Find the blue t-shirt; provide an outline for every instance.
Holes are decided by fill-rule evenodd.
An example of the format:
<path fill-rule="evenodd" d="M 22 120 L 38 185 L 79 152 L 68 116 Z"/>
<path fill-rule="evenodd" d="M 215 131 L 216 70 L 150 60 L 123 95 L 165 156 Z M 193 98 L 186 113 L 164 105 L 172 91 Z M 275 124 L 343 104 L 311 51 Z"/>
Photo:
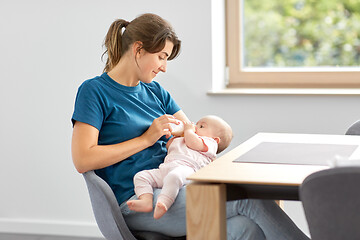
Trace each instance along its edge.
<path fill-rule="evenodd" d="M 128 87 L 120 84 L 109 77 L 107 73 L 103 73 L 102 75 L 86 81 L 79 87 L 75 102 L 75 107 L 71 122 L 80 121 L 91 125 L 99 130 L 99 134 L 98 145 L 107 145 L 120 143 L 132 139 L 141 135 L 150 127 L 154 119 L 166 114 L 173 114 L 181 109 L 175 102 L 168 92 L 160 86 L 160 84 L 154 81 L 148 84 L 140 82 L 136 87 Z M 166 146 L 167 140 L 163 135 L 153 146 L 149 147 L 118 163 L 102 169 L 96 170 L 96 173 L 108 183 L 114 192 L 119 204 L 131 197 L 134 193 L 133 176 L 141 170 L 157 168 L 163 161 L 167 153 Z"/>

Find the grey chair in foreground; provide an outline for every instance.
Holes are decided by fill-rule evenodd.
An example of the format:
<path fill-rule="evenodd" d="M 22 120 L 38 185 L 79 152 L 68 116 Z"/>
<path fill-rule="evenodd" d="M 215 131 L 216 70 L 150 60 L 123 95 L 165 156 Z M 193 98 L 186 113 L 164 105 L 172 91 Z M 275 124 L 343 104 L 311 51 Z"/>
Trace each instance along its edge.
<path fill-rule="evenodd" d="M 360 135 L 360 120 L 358 120 L 349 127 L 345 134 L 348 135 Z"/>
<path fill-rule="evenodd" d="M 308 224 L 312 240 L 356 240 L 360 239 L 360 190 L 359 186 L 360 180 L 360 167 L 341 167 L 337 168 L 333 168 L 317 172 L 310 175 L 306 178 L 300 187 L 299 191 L 300 199 L 302 202 L 305 214 Z"/>
<path fill-rule="evenodd" d="M 104 236 L 108 240 L 182 240 L 187 238 L 185 236 L 181 237 L 173 238 L 163 235 L 159 233 L 151 232 L 136 232 L 138 231 L 131 232 L 127 226 L 125 221 L 123 217 L 119 206 L 115 196 L 112 190 L 108 184 L 93 171 L 88 171 L 90 172 L 83 173 L 88 189 L 93 210 L 96 221 L 100 230 Z"/>

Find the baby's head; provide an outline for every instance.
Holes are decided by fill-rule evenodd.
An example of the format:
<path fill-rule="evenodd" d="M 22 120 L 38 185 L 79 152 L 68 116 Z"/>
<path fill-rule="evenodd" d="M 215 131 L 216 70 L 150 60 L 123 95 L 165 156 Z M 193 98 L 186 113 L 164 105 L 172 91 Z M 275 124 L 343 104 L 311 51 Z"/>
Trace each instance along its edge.
<path fill-rule="evenodd" d="M 224 120 L 217 116 L 211 115 L 207 115 L 209 116 L 202 117 L 196 124 L 196 133 L 200 136 L 205 136 L 213 138 L 214 140 L 218 142 L 218 148 L 217 153 L 221 152 L 228 147 L 233 137 L 232 129 L 231 128 L 229 124 L 224 121 Z"/>

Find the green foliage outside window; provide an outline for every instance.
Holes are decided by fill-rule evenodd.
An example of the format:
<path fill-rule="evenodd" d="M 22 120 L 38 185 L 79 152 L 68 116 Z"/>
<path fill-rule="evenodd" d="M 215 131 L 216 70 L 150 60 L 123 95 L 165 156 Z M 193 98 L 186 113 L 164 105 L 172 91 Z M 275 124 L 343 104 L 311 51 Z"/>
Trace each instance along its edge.
<path fill-rule="evenodd" d="M 244 39 L 244 67 L 321 67 L 332 66 L 351 67 L 360 66 L 360 0 L 253 0 L 244 0 L 243 10 L 244 12 L 243 19 Z"/>

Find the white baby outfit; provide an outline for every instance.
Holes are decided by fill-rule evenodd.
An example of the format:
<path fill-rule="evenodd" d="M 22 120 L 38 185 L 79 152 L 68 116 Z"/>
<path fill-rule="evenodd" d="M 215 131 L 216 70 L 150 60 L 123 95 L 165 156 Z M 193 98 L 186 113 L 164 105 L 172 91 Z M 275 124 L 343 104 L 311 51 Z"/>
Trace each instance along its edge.
<path fill-rule="evenodd" d="M 149 193 L 153 194 L 153 188 L 163 188 L 158 198 L 158 202 L 164 203 L 168 210 L 176 198 L 176 197 L 180 188 L 187 183 L 186 177 L 193 173 L 204 166 L 215 160 L 218 146 L 217 142 L 211 138 L 202 136 L 201 139 L 207 147 L 207 151 L 202 152 L 193 150 L 186 146 L 184 137 L 180 137 L 174 138 L 168 149 L 168 153 L 163 163 L 159 165 L 159 169 L 145 170 L 137 173 L 134 178 L 135 192 L 138 198 L 141 194 Z"/>

